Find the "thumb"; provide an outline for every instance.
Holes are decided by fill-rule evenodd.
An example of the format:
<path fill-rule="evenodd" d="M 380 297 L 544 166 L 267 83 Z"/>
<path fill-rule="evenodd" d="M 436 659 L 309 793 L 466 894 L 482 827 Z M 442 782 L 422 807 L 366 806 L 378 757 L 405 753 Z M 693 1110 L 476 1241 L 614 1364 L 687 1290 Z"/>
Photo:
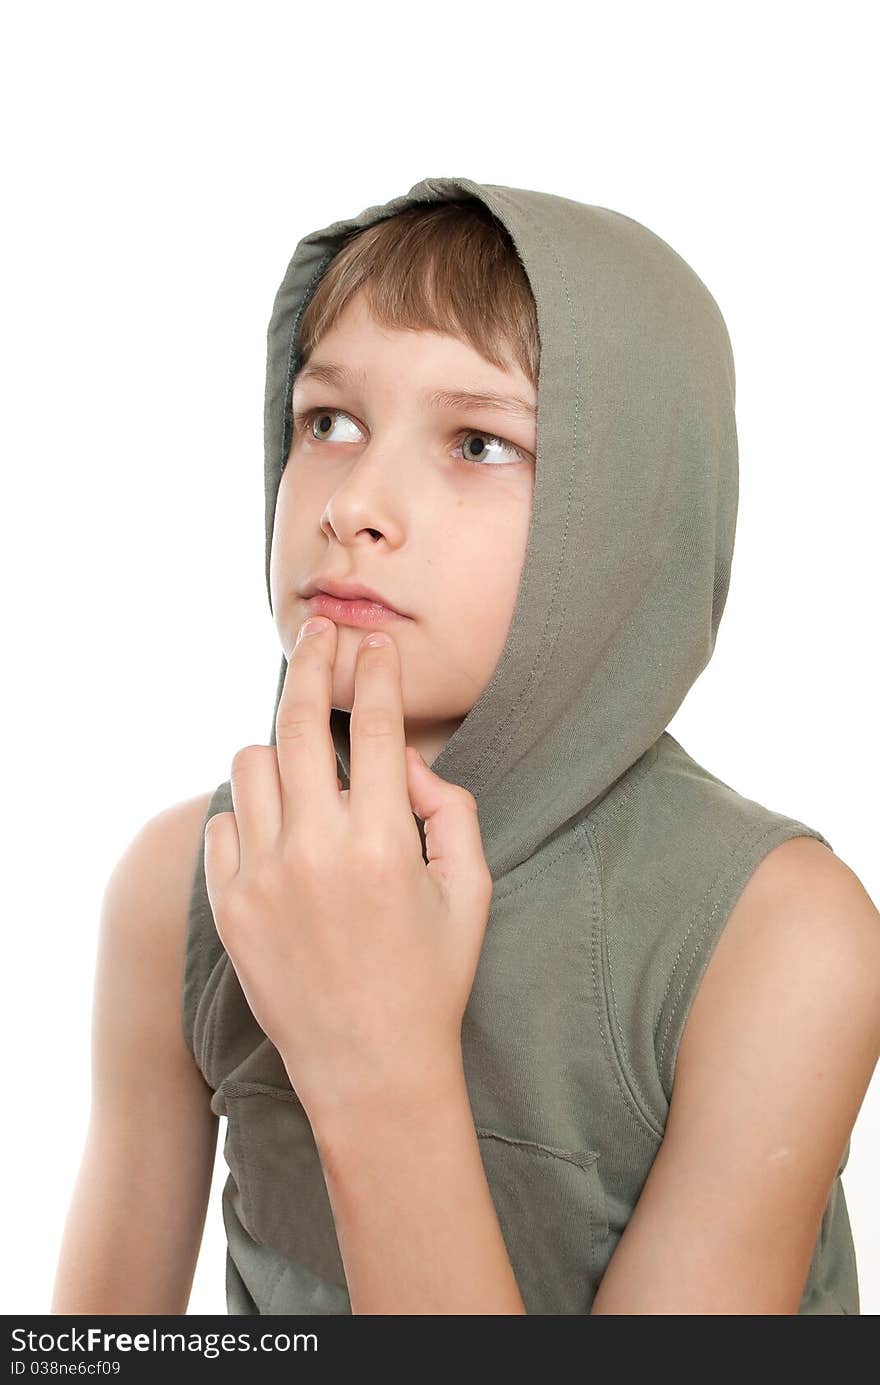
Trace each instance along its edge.
<path fill-rule="evenodd" d="M 414 811 L 423 820 L 429 875 L 437 881 L 451 902 L 472 900 L 475 892 L 481 898 L 484 891 L 491 888 L 492 877 L 484 854 L 476 802 L 472 794 L 461 786 L 448 782 L 434 772 L 414 748 L 406 746 L 409 794 Z"/>

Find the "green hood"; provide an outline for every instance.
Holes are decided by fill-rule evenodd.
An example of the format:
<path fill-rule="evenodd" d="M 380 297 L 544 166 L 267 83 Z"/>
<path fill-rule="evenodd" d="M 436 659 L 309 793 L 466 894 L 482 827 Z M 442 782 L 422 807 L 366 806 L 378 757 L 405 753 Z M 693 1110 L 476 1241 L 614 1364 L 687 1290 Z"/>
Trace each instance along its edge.
<path fill-rule="evenodd" d="M 346 235 L 412 205 L 467 195 L 478 197 L 507 228 L 524 266 L 535 298 L 541 342 L 534 502 L 526 557 L 511 627 L 493 677 L 433 763 L 435 773 L 470 790 L 477 800 L 485 856 L 496 879 L 528 858 L 539 844 L 592 808 L 659 737 L 711 656 L 729 585 L 738 496 L 734 363 L 727 330 L 716 302 L 693 270 L 657 235 L 619 212 L 540 192 L 478 183 L 466 178 L 430 178 L 416 183 L 408 193 L 306 235 L 298 244 L 275 299 L 269 330 L 265 410 L 266 590 L 277 492 L 289 445 L 291 382 L 300 366 L 297 324 L 312 291 Z M 343 786 L 348 786 L 348 712 L 332 710 L 331 725 Z M 275 712 L 287 667 L 282 657 Z"/>

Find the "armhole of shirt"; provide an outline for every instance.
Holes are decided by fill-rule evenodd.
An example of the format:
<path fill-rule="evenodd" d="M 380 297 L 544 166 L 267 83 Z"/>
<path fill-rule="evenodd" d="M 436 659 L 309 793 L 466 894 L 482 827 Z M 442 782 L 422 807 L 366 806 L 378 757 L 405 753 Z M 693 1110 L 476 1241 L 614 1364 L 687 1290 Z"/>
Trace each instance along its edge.
<path fill-rule="evenodd" d="M 190 892 L 185 944 L 182 1001 L 182 1019 L 185 1041 L 200 1071 L 204 1074 L 197 1031 L 198 1009 L 210 976 L 224 950 L 216 928 L 207 891 L 204 861 L 205 829 L 210 818 L 218 812 L 229 810 L 228 781 L 224 781 L 213 792 L 204 818 Z"/>
<path fill-rule="evenodd" d="M 749 879 L 769 851 L 786 840 L 801 836 L 815 838 L 831 849 L 831 843 L 818 831 L 792 818 L 780 818 L 768 828 L 765 821 L 752 829 L 740 843 L 733 857 L 689 924 L 669 980 L 661 1007 L 655 1042 L 657 1069 L 667 1103 L 671 1100 L 678 1049 L 695 996 L 725 925 Z"/>

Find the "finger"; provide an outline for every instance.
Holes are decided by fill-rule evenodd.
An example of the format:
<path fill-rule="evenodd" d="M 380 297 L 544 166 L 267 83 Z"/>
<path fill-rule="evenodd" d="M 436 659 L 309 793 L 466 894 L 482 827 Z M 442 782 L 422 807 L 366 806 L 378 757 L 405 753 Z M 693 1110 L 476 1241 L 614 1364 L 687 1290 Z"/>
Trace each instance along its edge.
<path fill-rule="evenodd" d="M 350 746 L 349 801 L 352 811 L 366 830 L 379 812 L 387 823 L 389 816 L 399 815 L 401 820 L 411 821 L 412 811 L 409 800 L 399 651 L 393 639 L 384 632 L 373 632 L 359 647 L 356 660 L 354 697 L 350 721 Z M 366 641 L 384 634 L 388 643 L 373 647 Z"/>
<path fill-rule="evenodd" d="M 270 851 L 282 827 L 281 798 L 276 752 L 273 746 L 254 744 L 240 749 L 233 757 L 230 773 L 231 796 L 242 858 Z"/>
<path fill-rule="evenodd" d="M 485 858 L 477 808 L 473 795 L 462 787 L 445 781 L 432 770 L 412 747 L 408 747 L 409 792 L 414 811 L 425 822 L 425 840 L 429 875 L 436 879 L 453 903 L 458 893 L 465 900 L 474 890 L 479 896 L 492 887 L 492 880 Z"/>
<path fill-rule="evenodd" d="M 338 806 L 339 792 L 334 786 L 337 775 L 337 759 L 329 723 L 333 668 L 337 645 L 337 626 L 325 617 L 316 617 L 315 633 L 301 634 L 290 656 L 276 716 L 275 733 L 283 828 L 308 815 L 327 814 Z"/>
<path fill-rule="evenodd" d="M 204 858 L 205 880 L 209 902 L 216 917 L 219 912 L 217 905 L 220 892 L 238 872 L 240 864 L 240 848 L 235 814 L 231 812 L 212 814 L 205 827 L 204 838 Z"/>

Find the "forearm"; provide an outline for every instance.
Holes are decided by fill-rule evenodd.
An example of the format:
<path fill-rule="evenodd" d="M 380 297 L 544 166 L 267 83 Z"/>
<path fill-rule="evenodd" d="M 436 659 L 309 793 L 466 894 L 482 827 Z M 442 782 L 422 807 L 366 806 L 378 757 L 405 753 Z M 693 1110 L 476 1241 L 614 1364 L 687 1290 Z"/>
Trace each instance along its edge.
<path fill-rule="evenodd" d="M 442 1087 L 379 1111 L 346 1113 L 316 1124 L 315 1130 L 354 1314 L 522 1314 L 526 1311 L 516 1283 L 483 1168 L 463 1071 L 454 1071 Z"/>

